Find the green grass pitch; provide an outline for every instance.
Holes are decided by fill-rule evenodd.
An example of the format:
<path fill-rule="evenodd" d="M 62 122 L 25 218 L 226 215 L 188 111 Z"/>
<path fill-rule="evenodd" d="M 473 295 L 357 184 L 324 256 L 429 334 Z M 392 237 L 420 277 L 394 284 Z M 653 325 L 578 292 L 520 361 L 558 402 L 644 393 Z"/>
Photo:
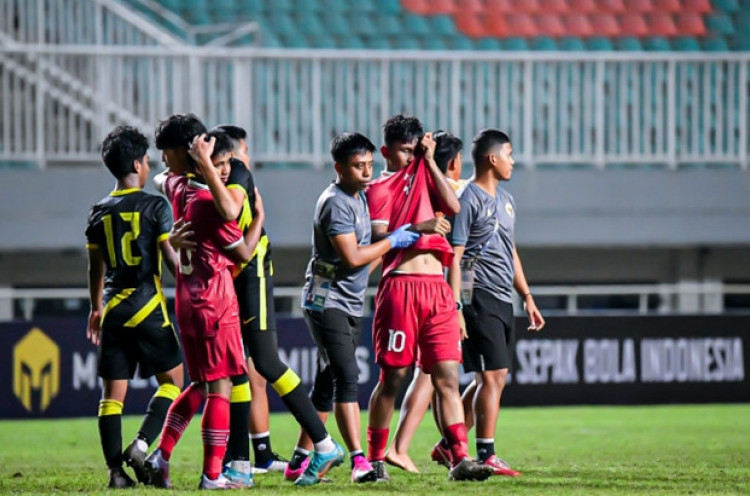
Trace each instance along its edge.
<path fill-rule="evenodd" d="M 498 454 L 524 473 L 518 478 L 494 477 L 482 483 L 448 482 L 446 470 L 429 461 L 429 450 L 437 438 L 430 419 L 424 420 L 410 450 L 422 474 L 409 474 L 391 467 L 392 482 L 372 485 L 355 485 L 349 482 L 348 463 L 330 472 L 332 483 L 308 488 L 297 488 L 277 474 L 256 475 L 257 487 L 248 491 L 269 495 L 309 492 L 330 495 L 374 494 L 380 496 L 400 495 L 449 494 L 457 496 L 543 494 L 548 495 L 599 494 L 750 494 L 750 404 L 635 407 L 506 408 L 502 410 L 496 438 Z M 96 418 L 85 419 L 0 421 L 0 494 L 112 494 L 106 487 L 106 473 L 98 440 Z M 178 493 L 195 492 L 200 471 L 200 418 L 195 418 L 173 456 L 172 479 Z M 271 420 L 273 449 L 288 457 L 298 433 L 289 414 L 274 414 Z M 129 442 L 141 420 L 136 417 L 126 417 L 123 423 L 125 443 Z M 128 491 L 133 494 L 164 494 L 158 489 L 141 487 Z M 328 425 L 334 436 L 341 440 L 331 418 Z M 470 438 L 470 453 L 474 453 L 473 439 Z"/>

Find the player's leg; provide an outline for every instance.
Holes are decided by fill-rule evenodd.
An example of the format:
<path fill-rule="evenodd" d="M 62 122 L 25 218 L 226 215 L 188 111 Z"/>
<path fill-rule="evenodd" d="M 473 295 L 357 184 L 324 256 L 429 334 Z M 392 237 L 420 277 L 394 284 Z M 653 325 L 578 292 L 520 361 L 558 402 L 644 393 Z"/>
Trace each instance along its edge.
<path fill-rule="evenodd" d="M 419 470 L 409 456 L 408 447 L 428 408 L 434 391 L 429 374 L 424 373 L 421 367 L 415 367 L 413 378 L 406 392 L 401 406 L 399 420 L 392 443 L 385 456 L 385 461 L 389 464 L 417 474 Z"/>
<path fill-rule="evenodd" d="M 228 479 L 221 477 L 224 457 L 227 445 L 227 441 L 229 434 L 230 399 L 233 385 L 230 378 L 226 377 L 207 382 L 207 397 L 202 419 L 201 429 L 203 445 L 203 467 L 201 480 L 199 488 L 206 489 L 212 489 L 216 486 L 225 486 L 229 484 Z"/>
<path fill-rule="evenodd" d="M 161 431 L 169 408 L 180 393 L 184 383 L 184 371 L 179 342 L 172 326 L 152 326 L 144 325 L 137 328 L 138 336 L 136 347 L 139 355 L 140 375 L 144 377 L 154 375 L 159 385 L 151 399 L 141 425 L 134 440 L 126 448 L 123 453 L 124 460 L 134 471 L 140 483 L 150 483 L 145 467 L 146 453 Z"/>
<path fill-rule="evenodd" d="M 269 420 L 269 407 L 267 389 L 267 381 L 256 369 L 252 358 L 248 358 L 248 375 L 250 379 L 250 386 L 253 396 L 249 414 L 249 430 L 254 456 L 254 473 L 265 473 L 269 471 L 283 471 L 287 463 L 272 450 Z"/>

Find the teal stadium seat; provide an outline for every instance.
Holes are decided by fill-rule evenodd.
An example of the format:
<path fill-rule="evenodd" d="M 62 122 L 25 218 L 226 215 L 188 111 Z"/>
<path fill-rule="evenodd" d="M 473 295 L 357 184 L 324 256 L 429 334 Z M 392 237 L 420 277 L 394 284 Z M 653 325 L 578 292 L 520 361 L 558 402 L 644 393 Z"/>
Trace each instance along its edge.
<path fill-rule="evenodd" d="M 500 40 L 496 38 L 484 37 L 479 39 L 476 43 L 476 49 L 484 51 L 498 51 L 502 49 L 502 46 Z"/>
<path fill-rule="evenodd" d="M 282 13 L 286 14 L 293 12 L 293 5 L 291 0 L 277 0 L 267 1 L 263 0 L 261 3 L 263 11 L 267 14 Z"/>
<path fill-rule="evenodd" d="M 643 51 L 644 48 L 639 38 L 631 37 L 623 37 L 615 39 L 615 48 L 619 51 Z"/>
<path fill-rule="evenodd" d="M 726 35 L 730 35 L 734 34 L 734 25 L 730 17 L 725 14 L 714 14 L 706 17 L 706 26 L 709 31 L 715 34 Z"/>
<path fill-rule="evenodd" d="M 361 36 L 374 36 L 380 34 L 377 25 L 371 19 L 370 14 L 363 12 L 349 12 L 346 17 L 347 21 L 347 28 L 349 33 L 355 33 Z"/>
<path fill-rule="evenodd" d="M 731 49 L 739 51 L 750 51 L 750 33 L 744 32 L 742 34 L 736 35 L 732 40 L 731 45 Z"/>
<path fill-rule="evenodd" d="M 728 51 L 729 47 L 725 38 L 721 37 L 707 37 L 702 42 L 702 47 L 704 51 L 715 51 L 713 52 L 722 51 Z"/>
<path fill-rule="evenodd" d="M 339 47 L 333 37 L 330 34 L 323 32 L 320 33 L 311 33 L 307 35 L 308 45 L 313 48 L 330 49 Z"/>
<path fill-rule="evenodd" d="M 385 35 L 374 35 L 376 36 L 371 36 L 366 39 L 366 44 L 367 48 L 373 49 L 384 50 L 388 50 L 392 48 L 392 47 L 388 39 Z"/>
<path fill-rule="evenodd" d="M 540 36 L 532 39 L 530 45 L 532 50 L 541 51 L 557 51 L 558 49 L 557 44 L 554 39 L 548 36 Z"/>
<path fill-rule="evenodd" d="M 404 32 L 400 16 L 387 14 L 378 16 L 374 22 L 377 27 L 378 33 L 387 36 L 402 34 Z"/>
<path fill-rule="evenodd" d="M 501 40 L 501 45 L 503 50 L 516 51 L 520 51 L 529 50 L 529 46 L 526 38 L 516 37 L 512 37 Z"/>
<path fill-rule="evenodd" d="M 389 14 L 398 14 L 403 12 L 400 0 L 379 0 L 378 5 L 378 11 Z"/>
<path fill-rule="evenodd" d="M 428 35 L 424 36 L 419 36 L 419 43 L 423 49 L 432 50 L 444 50 L 448 49 L 448 46 L 442 37 L 433 35 Z"/>
<path fill-rule="evenodd" d="M 559 44 L 560 49 L 566 51 L 582 51 L 586 50 L 586 46 L 582 39 L 578 37 L 569 36 L 567 37 L 563 37 Z"/>
<path fill-rule="evenodd" d="M 613 46 L 612 42 L 609 38 L 601 36 L 596 36 L 586 40 L 586 44 L 587 48 L 591 51 L 613 51 Z"/>
<path fill-rule="evenodd" d="M 475 50 L 475 44 L 472 40 L 467 37 L 458 35 L 448 36 L 443 37 L 447 47 L 452 50 Z"/>
<path fill-rule="evenodd" d="M 299 15 L 308 15 L 321 14 L 325 12 L 325 11 L 320 1 L 315 0 L 292 0 L 292 10 Z"/>
<path fill-rule="evenodd" d="M 738 0 L 712 0 L 711 3 L 714 8 L 719 11 L 726 13 L 734 13 L 740 10 L 740 6 Z M 744 6 L 743 10 L 747 10 L 748 6 Z"/>
<path fill-rule="evenodd" d="M 644 42 L 644 48 L 648 51 L 671 51 L 671 47 L 669 42 L 666 38 L 657 36 L 653 36 L 645 39 Z"/>
<path fill-rule="evenodd" d="M 324 13 L 322 18 L 326 31 L 332 35 L 337 37 L 342 36 L 340 37 L 356 35 L 350 28 L 347 19 L 339 12 Z"/>
<path fill-rule="evenodd" d="M 288 14 L 277 12 L 268 17 L 268 21 L 267 28 L 272 30 L 281 39 L 287 39 L 292 38 L 300 34 L 296 24 Z"/>
<path fill-rule="evenodd" d="M 297 21 L 296 24 L 301 32 L 306 35 L 316 37 L 329 34 L 316 14 L 309 14 L 307 15 L 298 15 L 295 17 Z"/>
<path fill-rule="evenodd" d="M 339 48 L 346 49 L 363 49 L 369 47 L 371 42 L 382 37 L 369 37 L 369 41 L 365 41 L 362 37 L 352 33 L 351 34 L 336 36 L 334 37 Z"/>
<path fill-rule="evenodd" d="M 405 29 L 404 34 L 424 35 L 428 35 L 432 34 L 431 29 L 432 29 L 426 18 L 427 17 L 411 14 L 404 15 L 403 23 Z"/>
<path fill-rule="evenodd" d="M 671 44 L 674 50 L 679 51 L 701 51 L 701 48 L 700 44 L 696 38 L 692 37 L 685 36 L 674 39 Z"/>
<path fill-rule="evenodd" d="M 447 15 L 437 15 L 429 18 L 432 32 L 439 35 L 446 36 L 451 36 L 459 34 L 459 32 L 452 17 Z"/>
<path fill-rule="evenodd" d="M 402 49 L 422 49 L 415 37 L 407 35 L 407 33 L 403 33 L 403 34 L 390 37 L 389 36 L 389 40 L 393 48 Z"/>
<path fill-rule="evenodd" d="M 350 5 L 346 5 L 347 10 L 354 12 L 368 13 L 375 13 L 378 9 L 376 0 L 358 0 L 351 2 L 346 2 Z M 338 1 L 341 4 L 345 2 Z"/>

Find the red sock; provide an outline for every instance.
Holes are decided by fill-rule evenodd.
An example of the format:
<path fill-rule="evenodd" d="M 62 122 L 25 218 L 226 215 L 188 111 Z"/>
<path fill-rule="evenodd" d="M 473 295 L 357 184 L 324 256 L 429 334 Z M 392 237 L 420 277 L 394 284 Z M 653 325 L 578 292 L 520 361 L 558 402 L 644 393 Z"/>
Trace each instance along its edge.
<path fill-rule="evenodd" d="M 457 423 L 447 427 L 444 434 L 446 440 L 450 446 L 451 452 L 452 453 L 454 466 L 466 457 L 468 456 L 468 447 L 467 430 L 464 423 Z"/>
<path fill-rule="evenodd" d="M 202 428 L 202 435 L 204 451 L 203 468 L 203 472 L 209 479 L 216 479 L 222 471 L 222 465 L 227 446 L 227 442 L 229 434 L 229 422 L 230 402 L 228 398 L 216 393 L 212 393 L 208 395 L 205 409 L 203 413 Z"/>
<path fill-rule="evenodd" d="M 162 453 L 163 458 L 168 461 L 175 446 L 184 432 L 193 417 L 204 401 L 203 385 L 192 384 L 181 393 L 175 400 L 169 408 L 161 434 L 158 446 Z"/>
<path fill-rule="evenodd" d="M 367 431 L 368 453 L 368 457 L 370 461 L 385 461 L 385 453 L 389 435 L 389 428 L 377 429 L 379 428 L 373 428 L 368 426 Z"/>

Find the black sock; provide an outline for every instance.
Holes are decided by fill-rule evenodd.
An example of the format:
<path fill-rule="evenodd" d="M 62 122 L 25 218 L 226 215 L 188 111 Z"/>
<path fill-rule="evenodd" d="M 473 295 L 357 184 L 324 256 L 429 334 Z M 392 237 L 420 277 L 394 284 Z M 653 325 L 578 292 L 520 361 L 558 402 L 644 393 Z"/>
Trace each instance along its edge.
<path fill-rule="evenodd" d="M 98 424 L 101 444 L 106 464 L 110 469 L 122 466 L 122 441 L 121 414 L 113 414 L 111 415 L 98 416 Z"/>
<path fill-rule="evenodd" d="M 476 442 L 477 456 L 477 460 L 482 463 L 495 454 L 494 440 L 489 442 L 485 440 L 477 440 Z"/>
<path fill-rule="evenodd" d="M 295 448 L 289 463 L 289 469 L 296 470 L 300 468 L 303 462 L 307 459 L 309 455 L 309 451 L 304 451 L 299 448 Z"/>
<path fill-rule="evenodd" d="M 160 433 L 169 408 L 174 400 L 164 397 L 158 396 L 154 396 L 149 403 L 146 414 L 140 427 L 138 433 L 138 438 L 142 439 L 150 446 L 156 439 Z"/>
<path fill-rule="evenodd" d="M 253 447 L 254 455 L 254 461 L 256 465 L 263 466 L 273 460 L 273 453 L 271 447 L 270 434 L 268 432 L 250 436 Z"/>
<path fill-rule="evenodd" d="M 230 432 L 227 444 L 227 449 L 225 457 L 225 462 L 236 460 L 249 460 L 249 436 L 250 392 L 248 375 L 244 374 L 231 378 L 233 385 L 230 406 Z"/>
<path fill-rule="evenodd" d="M 301 382 L 296 388 L 281 397 L 287 408 L 293 415 L 299 424 L 307 433 L 313 442 L 318 442 L 324 439 L 328 434 L 313 405 Z"/>

